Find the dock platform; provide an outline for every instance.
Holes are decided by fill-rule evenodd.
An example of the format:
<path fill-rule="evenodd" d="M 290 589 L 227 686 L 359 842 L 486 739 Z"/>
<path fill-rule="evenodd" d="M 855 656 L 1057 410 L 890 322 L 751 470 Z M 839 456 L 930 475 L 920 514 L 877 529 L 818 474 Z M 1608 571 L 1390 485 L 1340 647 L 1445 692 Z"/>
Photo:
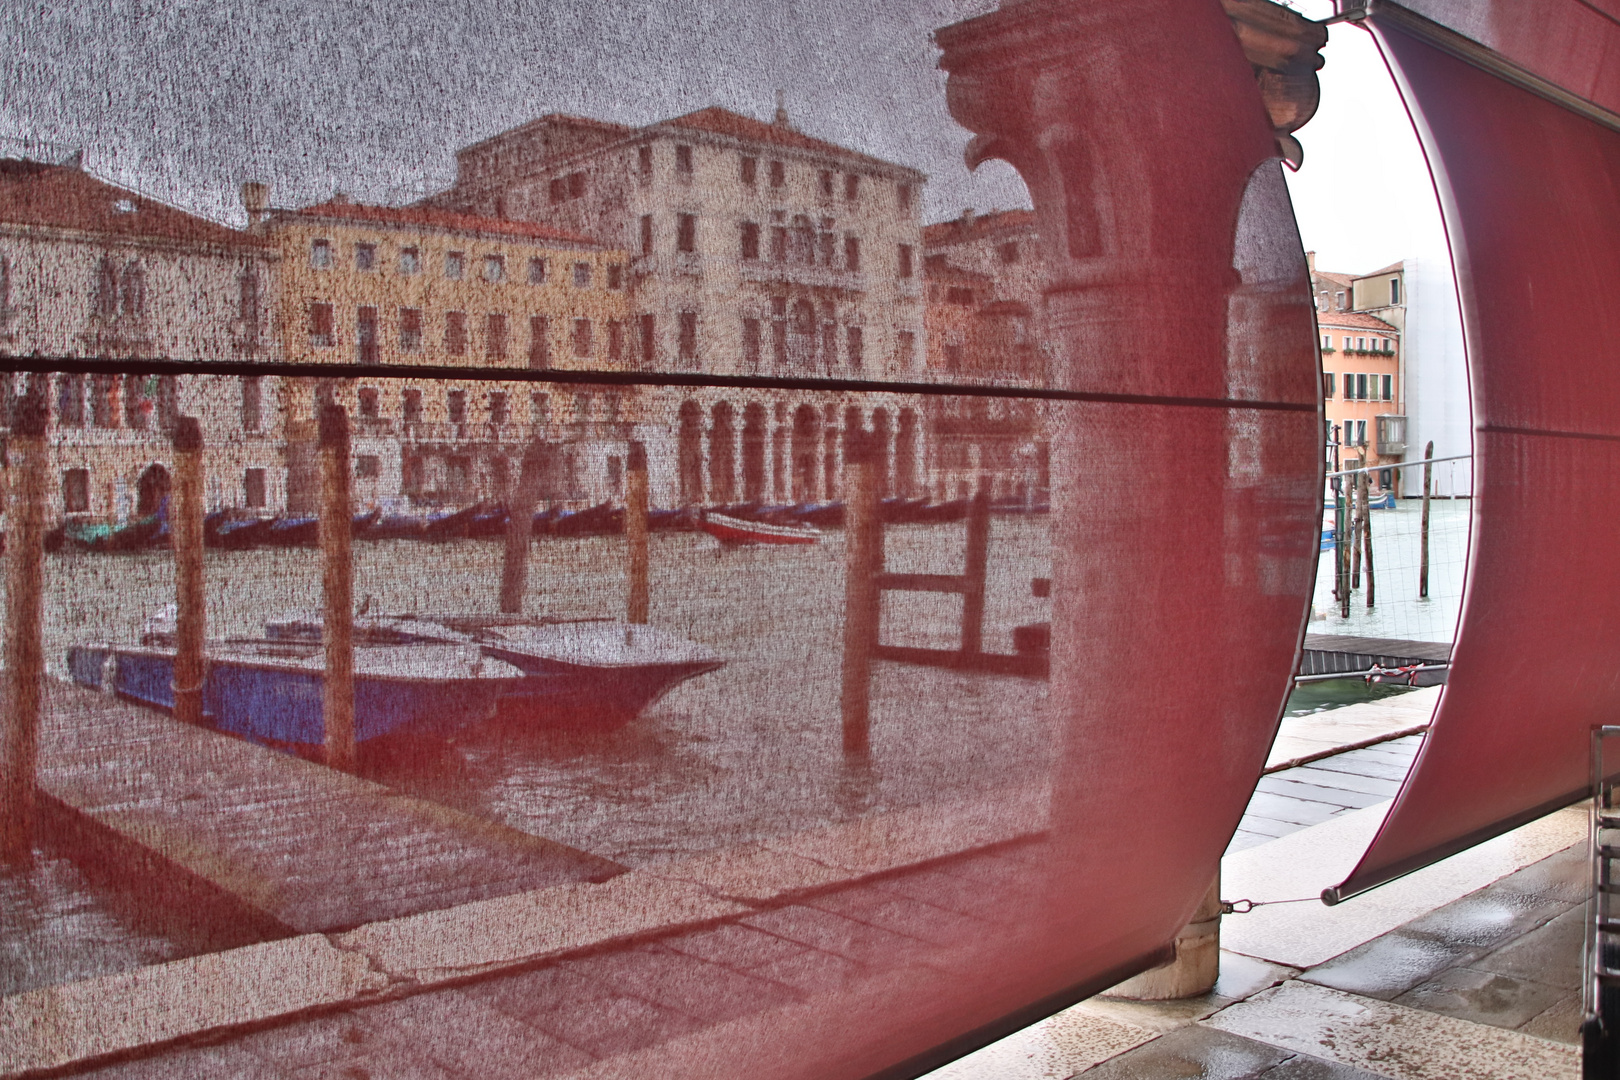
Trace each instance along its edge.
<path fill-rule="evenodd" d="M 72 830 L 197 880 L 233 899 L 273 933 L 340 932 L 363 924 L 571 882 L 601 882 L 625 871 L 618 863 L 225 735 L 179 722 L 169 716 L 78 687 L 49 682 L 40 741 L 40 788 L 47 815 Z"/>
<path fill-rule="evenodd" d="M 1373 638 L 1346 635 L 1306 634 L 1298 676 L 1319 676 L 1337 674 L 1356 675 L 1369 670 L 1375 665 L 1385 668 L 1396 668 L 1414 665 L 1449 664 L 1452 643 Z M 1420 681 L 1418 685 L 1429 685 L 1444 681 L 1445 671 L 1422 673 L 1430 677 Z"/>

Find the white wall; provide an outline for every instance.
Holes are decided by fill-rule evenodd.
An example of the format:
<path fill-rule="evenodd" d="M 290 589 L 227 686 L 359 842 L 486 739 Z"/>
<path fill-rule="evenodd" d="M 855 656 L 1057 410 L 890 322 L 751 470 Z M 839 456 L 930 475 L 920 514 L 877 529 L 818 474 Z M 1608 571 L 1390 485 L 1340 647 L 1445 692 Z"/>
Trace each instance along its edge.
<path fill-rule="evenodd" d="M 1421 461 L 1427 441 L 1434 440 L 1436 457 L 1472 453 L 1472 411 L 1462 330 L 1450 260 L 1442 256 L 1422 255 L 1404 260 L 1407 295 L 1406 333 L 1403 348 L 1405 356 L 1405 401 L 1408 420 L 1406 461 Z M 1470 496 L 1473 490 L 1470 460 L 1434 466 L 1434 492 L 1444 496 Z M 1422 469 L 1403 469 L 1403 496 L 1421 495 Z"/>

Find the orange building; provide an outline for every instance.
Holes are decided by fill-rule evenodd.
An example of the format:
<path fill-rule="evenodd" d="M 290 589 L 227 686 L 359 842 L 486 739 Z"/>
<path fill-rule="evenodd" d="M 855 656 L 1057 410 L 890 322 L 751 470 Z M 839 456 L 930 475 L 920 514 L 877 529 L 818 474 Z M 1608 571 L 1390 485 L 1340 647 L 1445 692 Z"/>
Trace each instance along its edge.
<path fill-rule="evenodd" d="M 1322 357 L 1324 399 L 1329 439 L 1339 443 L 1341 469 L 1400 464 L 1405 456 L 1405 415 L 1400 377 L 1400 332 L 1391 324 L 1361 311 L 1319 311 L 1317 317 Z M 1395 484 L 1393 467 L 1371 475 L 1374 489 L 1394 490 Z"/>

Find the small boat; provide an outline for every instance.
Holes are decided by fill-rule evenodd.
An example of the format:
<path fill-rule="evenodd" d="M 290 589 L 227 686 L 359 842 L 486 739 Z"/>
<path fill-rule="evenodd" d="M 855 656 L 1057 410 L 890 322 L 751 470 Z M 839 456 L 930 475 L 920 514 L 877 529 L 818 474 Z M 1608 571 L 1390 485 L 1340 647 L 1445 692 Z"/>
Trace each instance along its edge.
<path fill-rule="evenodd" d="M 501 695 L 522 680 L 522 671 L 473 647 L 458 645 L 356 648 L 354 678 L 354 723 L 357 742 L 407 730 L 443 732 L 489 719 Z M 204 718 L 217 729 L 263 742 L 313 747 L 323 743 L 324 652 L 319 644 L 289 641 L 226 641 L 207 644 L 207 673 L 202 690 Z M 139 646 L 90 644 L 71 646 L 66 657 L 72 681 L 150 706 L 173 710 L 175 647 L 156 634 Z"/>
<path fill-rule="evenodd" d="M 813 527 L 800 525 L 783 525 L 746 521 L 712 512 L 703 514 L 701 528 L 725 545 L 758 544 L 809 544 L 818 542 L 823 538 L 820 530 Z"/>
<path fill-rule="evenodd" d="M 605 502 L 597 505 L 576 511 L 561 514 L 552 521 L 549 535 L 571 537 L 602 536 L 620 534 L 624 532 L 624 511 Z"/>
<path fill-rule="evenodd" d="M 467 523 L 466 534 L 469 538 L 480 539 L 487 539 L 503 537 L 507 530 L 510 519 L 510 515 L 504 503 L 492 503 L 481 508 Z"/>
<path fill-rule="evenodd" d="M 270 516 L 233 518 L 228 516 L 214 522 L 211 526 L 205 519 L 204 541 L 206 547 L 230 550 L 248 549 L 266 541 L 275 518 Z"/>
<path fill-rule="evenodd" d="M 272 519 L 261 538 L 267 543 L 277 546 L 313 546 L 319 542 L 319 517 L 314 515 L 283 515 Z M 382 516 L 379 508 L 367 512 L 354 515 L 351 522 L 351 536 L 358 537 L 373 528 Z"/>
<path fill-rule="evenodd" d="M 1371 509 L 1394 509 L 1396 505 L 1396 498 L 1393 491 L 1386 491 L 1381 494 L 1369 497 L 1367 505 Z"/>
<path fill-rule="evenodd" d="M 819 528 L 839 528 L 843 526 L 845 518 L 845 505 L 841 500 L 835 502 L 802 504 L 795 508 L 794 517 L 799 525 Z"/>
<path fill-rule="evenodd" d="M 488 508 L 482 503 L 475 503 L 466 507 L 440 512 L 430 516 L 422 529 L 421 538 L 426 540 L 441 541 L 466 538 L 469 534 L 469 528 L 474 520 Z"/>
<path fill-rule="evenodd" d="M 606 731 L 623 726 L 682 682 L 723 667 L 726 660 L 706 647 L 649 626 L 628 624 L 605 619 L 550 619 L 514 615 L 436 614 L 393 616 L 357 616 L 354 626 L 357 647 L 477 647 L 488 657 L 520 670 L 524 678 L 503 688 L 496 716 L 526 726 L 564 726 Z M 314 644 L 320 640 L 324 620 L 317 614 L 301 614 L 266 622 L 266 635 L 272 640 Z"/>
<path fill-rule="evenodd" d="M 696 531 L 700 528 L 701 514 L 695 507 L 688 506 L 675 509 L 650 509 L 648 515 L 649 531 Z"/>

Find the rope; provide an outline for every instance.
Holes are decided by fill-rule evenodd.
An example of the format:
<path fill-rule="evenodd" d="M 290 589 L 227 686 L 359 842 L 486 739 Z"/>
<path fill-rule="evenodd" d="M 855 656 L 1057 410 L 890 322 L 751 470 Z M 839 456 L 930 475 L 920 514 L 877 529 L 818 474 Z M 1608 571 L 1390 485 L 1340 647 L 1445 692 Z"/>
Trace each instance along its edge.
<path fill-rule="evenodd" d="M 1308 902 L 1320 902 L 1320 895 L 1297 899 L 1266 901 L 1255 901 L 1247 899 L 1242 899 L 1234 901 L 1222 901 L 1220 905 L 1221 914 L 1246 914 L 1258 907 L 1285 904 Z"/>

